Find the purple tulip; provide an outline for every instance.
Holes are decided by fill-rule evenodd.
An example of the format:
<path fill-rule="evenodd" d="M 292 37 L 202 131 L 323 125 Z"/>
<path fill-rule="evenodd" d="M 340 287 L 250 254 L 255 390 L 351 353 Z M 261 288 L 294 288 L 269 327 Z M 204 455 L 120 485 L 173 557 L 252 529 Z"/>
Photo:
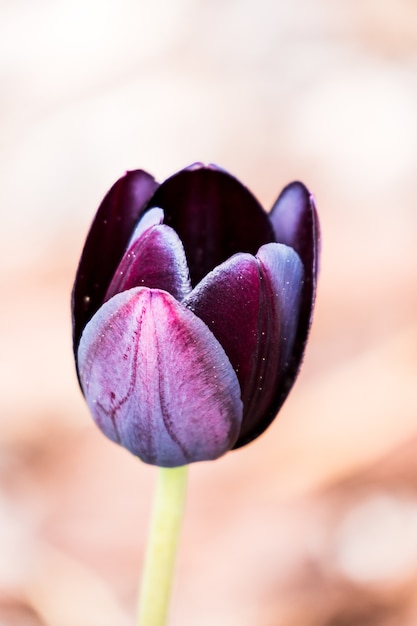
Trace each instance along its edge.
<path fill-rule="evenodd" d="M 93 418 L 106 435 L 148 463 L 168 467 L 217 458 L 229 450 L 249 443 L 270 425 L 288 394 L 299 370 L 311 322 L 318 266 L 319 229 L 313 198 L 303 184 L 296 181 L 285 188 L 268 215 L 251 193 L 241 183 L 220 168 L 196 164 L 181 171 L 159 185 L 150 175 L 140 170 L 129 172 L 115 183 L 102 202 L 91 227 L 78 268 L 72 298 L 74 351 L 80 383 Z"/>

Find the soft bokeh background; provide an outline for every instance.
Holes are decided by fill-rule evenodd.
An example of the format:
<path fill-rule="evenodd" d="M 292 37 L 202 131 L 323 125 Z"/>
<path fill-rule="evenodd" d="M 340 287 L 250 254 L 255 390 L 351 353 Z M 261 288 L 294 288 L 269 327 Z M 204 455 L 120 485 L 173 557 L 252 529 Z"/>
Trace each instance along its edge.
<path fill-rule="evenodd" d="M 1 318 L 0 523 L 0 624 L 10 626 L 126 626 L 134 623 L 137 580 L 142 561 L 155 472 L 106 440 L 92 424 L 77 385 L 71 354 L 69 300 L 76 265 L 88 226 L 104 193 L 125 169 L 142 167 L 161 179 L 193 161 L 217 162 L 239 177 L 268 208 L 286 183 L 299 177 L 314 191 L 322 221 L 323 253 L 316 316 L 302 373 L 278 421 L 254 444 L 215 463 L 192 466 L 171 626 L 411 626 L 417 624 L 417 401 L 416 396 L 417 346 L 417 6 L 414 0 L 256 0 L 3 0 L 0 5 L 0 252 Z"/>

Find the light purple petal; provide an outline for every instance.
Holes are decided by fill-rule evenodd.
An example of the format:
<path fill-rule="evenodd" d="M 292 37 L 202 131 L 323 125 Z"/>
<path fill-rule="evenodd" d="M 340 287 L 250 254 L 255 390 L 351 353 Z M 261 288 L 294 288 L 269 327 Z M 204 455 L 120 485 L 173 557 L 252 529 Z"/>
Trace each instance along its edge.
<path fill-rule="evenodd" d="M 283 389 L 287 392 L 291 382 L 287 378 L 288 364 L 291 359 L 297 330 L 303 280 L 303 269 L 300 259 L 294 250 L 281 244 L 272 243 L 261 247 L 256 258 L 248 254 L 237 254 L 207 275 L 183 302 L 204 321 L 223 346 L 236 372 L 241 386 L 244 409 L 243 423 L 236 447 L 246 444 L 261 433 L 272 421 L 281 405 Z"/>
<path fill-rule="evenodd" d="M 116 295 L 102 306 L 86 327 L 81 340 L 78 354 L 80 377 L 87 402 L 97 424 L 109 438 L 120 443 L 145 462 L 168 467 L 178 466 L 195 461 L 216 459 L 231 448 L 237 440 L 242 418 L 242 406 L 238 380 L 223 349 L 203 322 L 166 292 L 144 288 L 136 288 Z"/>
<path fill-rule="evenodd" d="M 133 238 L 133 242 L 124 256 L 116 271 L 105 296 L 106 301 L 117 293 L 135 287 L 142 286 L 157 289 L 162 289 L 168 292 L 177 300 L 182 300 L 191 290 L 188 268 L 183 246 L 178 236 L 172 228 L 162 224 L 148 228 Z"/>
<path fill-rule="evenodd" d="M 90 229 L 82 254 L 78 268 L 72 294 L 73 344 L 76 358 L 79 340 L 85 326 L 103 302 L 104 296 L 113 275 L 125 251 L 135 225 L 138 219 L 158 185 L 152 176 L 141 170 L 135 170 L 127 173 L 114 184 L 103 200 L 96 214 Z"/>

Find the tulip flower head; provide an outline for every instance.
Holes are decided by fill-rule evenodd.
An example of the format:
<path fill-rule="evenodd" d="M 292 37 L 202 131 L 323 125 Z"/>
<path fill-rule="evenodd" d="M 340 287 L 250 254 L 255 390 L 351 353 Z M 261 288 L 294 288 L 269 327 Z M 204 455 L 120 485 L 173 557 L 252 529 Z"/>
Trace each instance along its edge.
<path fill-rule="evenodd" d="M 74 352 L 80 384 L 94 420 L 105 435 L 150 464 L 173 467 L 204 460 L 212 460 L 255 439 L 270 425 L 286 398 L 299 370 L 313 312 L 318 264 L 319 228 L 313 200 L 305 186 L 298 181 L 286 186 L 268 215 L 248 189 L 233 177 L 217 167 L 195 164 L 159 184 L 143 170 L 131 171 L 117 181 L 100 204 L 86 241 L 75 280 L 72 298 Z"/>

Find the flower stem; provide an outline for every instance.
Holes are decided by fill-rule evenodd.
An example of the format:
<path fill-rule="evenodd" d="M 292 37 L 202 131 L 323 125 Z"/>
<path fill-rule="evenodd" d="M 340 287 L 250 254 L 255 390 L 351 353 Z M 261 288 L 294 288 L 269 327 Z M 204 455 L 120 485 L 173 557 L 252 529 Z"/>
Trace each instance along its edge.
<path fill-rule="evenodd" d="M 174 468 L 159 468 L 156 490 L 147 549 L 145 559 L 139 605 L 138 626 L 164 626 L 166 622 L 176 555 L 184 507 L 188 465 Z"/>

